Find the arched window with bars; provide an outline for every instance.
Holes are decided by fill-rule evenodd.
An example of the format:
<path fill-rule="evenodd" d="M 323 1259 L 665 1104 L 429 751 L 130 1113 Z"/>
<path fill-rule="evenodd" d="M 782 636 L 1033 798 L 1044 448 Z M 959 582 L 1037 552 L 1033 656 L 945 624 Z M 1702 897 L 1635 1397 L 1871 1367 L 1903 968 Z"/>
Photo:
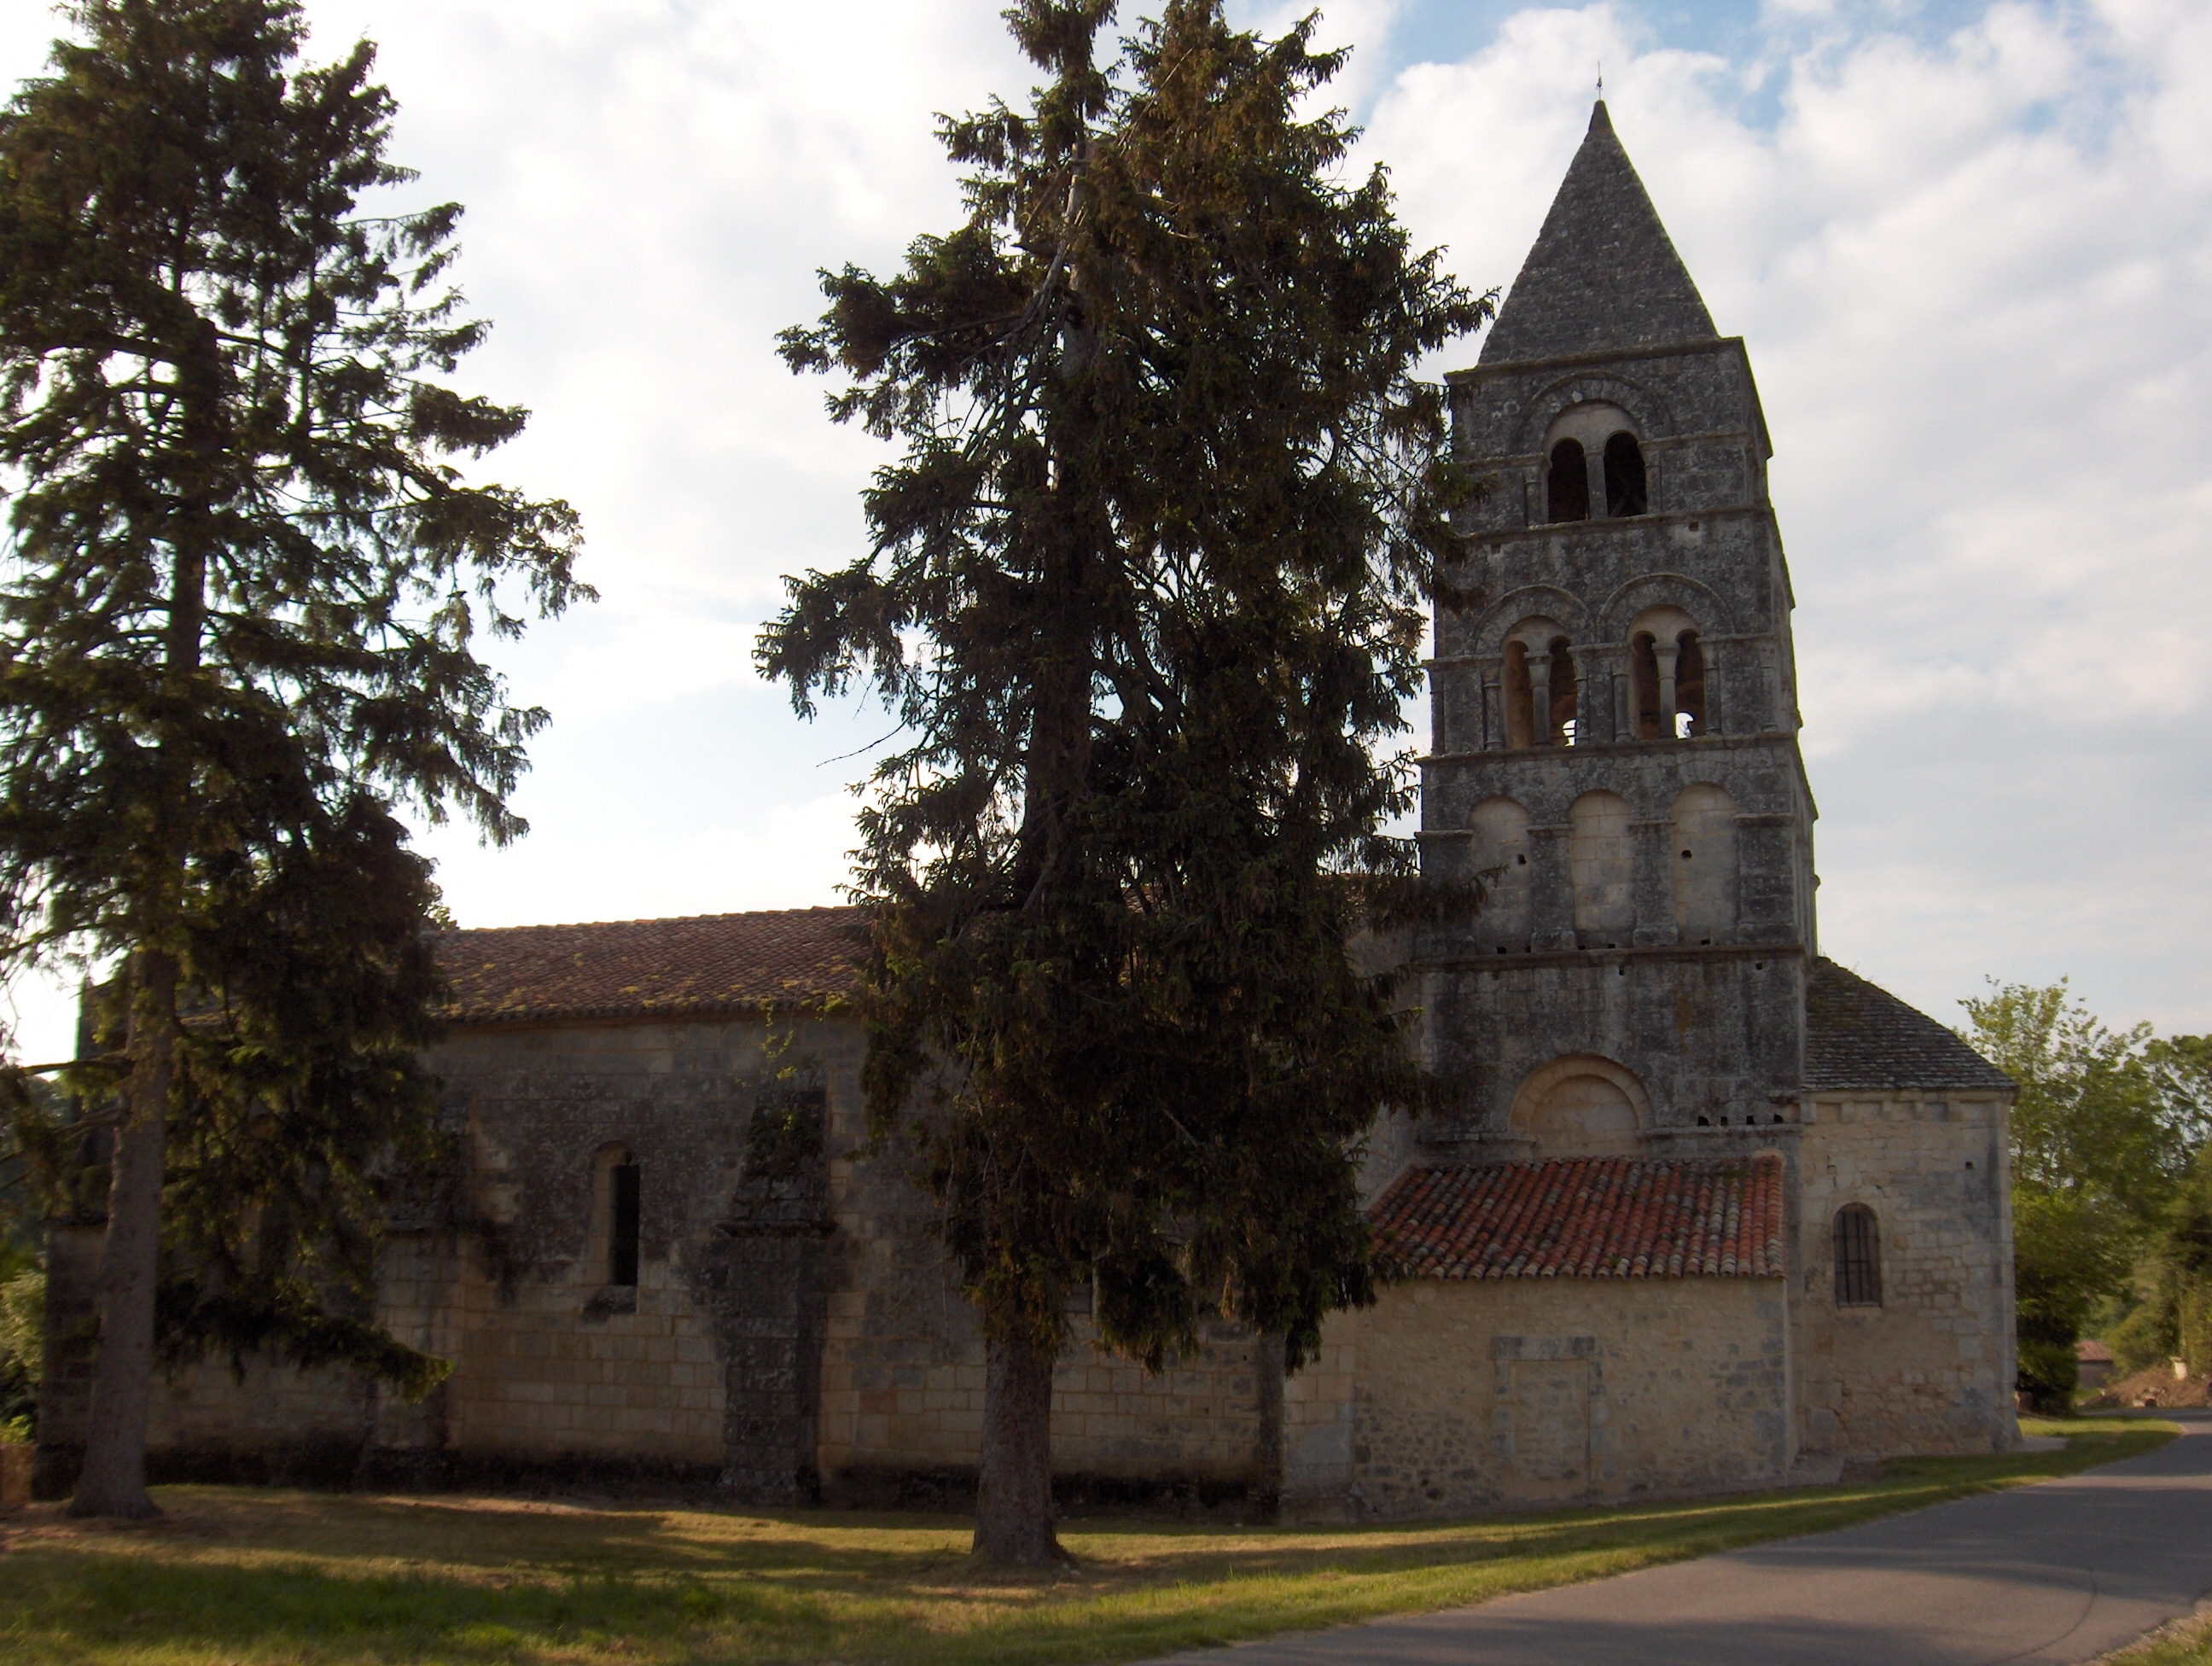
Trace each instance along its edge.
<path fill-rule="evenodd" d="M 1879 1230 L 1875 1213 L 1864 1204 L 1852 1203 L 1838 1211 L 1833 1222 L 1835 1298 L 1838 1307 L 1879 1307 L 1881 1304 L 1881 1277 Z"/>

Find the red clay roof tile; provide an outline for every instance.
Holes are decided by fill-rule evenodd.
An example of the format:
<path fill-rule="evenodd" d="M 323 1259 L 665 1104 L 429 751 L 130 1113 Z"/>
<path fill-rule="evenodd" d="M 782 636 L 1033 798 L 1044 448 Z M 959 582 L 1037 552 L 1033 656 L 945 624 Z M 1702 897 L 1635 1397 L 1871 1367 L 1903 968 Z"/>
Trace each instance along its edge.
<path fill-rule="evenodd" d="M 1784 1168 L 1780 1157 L 1768 1152 L 1747 1160 L 1650 1162 L 1628 1158 L 1589 1158 L 1407 1170 L 1368 1211 L 1383 1262 L 1403 1276 L 1449 1279 L 1586 1277 L 1762 1277 L 1784 1275 Z"/>
<path fill-rule="evenodd" d="M 857 989 L 866 941 L 864 910 L 849 906 L 611 922 L 465 930 L 441 933 L 436 939 L 437 959 L 449 986 L 448 1021 L 463 1025 L 640 1017 L 704 1017 L 757 1011 L 764 1003 L 817 1001 Z"/>

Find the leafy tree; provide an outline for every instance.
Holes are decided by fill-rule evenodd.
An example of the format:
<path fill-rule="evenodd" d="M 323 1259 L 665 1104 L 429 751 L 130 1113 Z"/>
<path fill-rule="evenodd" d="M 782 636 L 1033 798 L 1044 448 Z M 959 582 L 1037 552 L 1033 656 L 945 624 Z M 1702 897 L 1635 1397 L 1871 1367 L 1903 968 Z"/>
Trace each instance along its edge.
<path fill-rule="evenodd" d="M 2021 1085 L 2011 1119 L 2015 1282 L 2021 1386 L 2044 1405 L 2065 1406 L 2077 1378 L 2074 1346 L 2100 1302 L 2123 1291 L 2137 1256 L 2160 1230 L 2189 1164 L 2194 1127 L 2175 1097 L 2188 1079 L 2184 1063 L 2168 1066 L 2169 1082 L 2154 1067 L 2148 1025 L 2112 1032 L 2069 996 L 2066 986 L 1994 985 L 1990 996 L 1965 1002 L 1970 1022 L 1967 1039 Z"/>
<path fill-rule="evenodd" d="M 1019 46 L 1051 78 L 1022 112 L 1001 104 L 943 126 L 943 142 L 968 173 L 966 222 L 914 242 L 902 273 L 824 272 L 829 312 L 781 340 L 794 370 L 844 372 L 831 412 L 903 447 L 865 496 L 872 547 L 844 569 L 798 580 L 757 654 L 799 709 L 867 679 L 902 721 L 907 745 L 875 770 L 854 893 L 877 911 L 866 1088 L 878 1130 L 907 1136 L 988 1341 L 976 1552 L 1030 1566 L 1058 1557 L 1048 1496 L 1049 1385 L 1073 1290 L 1092 1289 L 1100 1337 L 1156 1369 L 1215 1310 L 1282 1336 L 1291 1365 L 1310 1355 L 1327 1312 L 1371 1298 L 1369 1244 L 1354 1194 L 1359 1142 L 1378 1109 L 1419 1091 L 1383 978 L 1361 976 L 1346 953 L 1360 908 L 1406 901 L 1411 857 L 1376 829 L 1411 798 L 1406 775 L 1376 757 L 1418 684 L 1424 611 L 1460 486 L 1444 461 L 1442 393 L 1411 379 L 1416 359 L 1489 316 L 1396 223 L 1384 175 L 1336 182 L 1352 134 L 1338 113 L 1299 115 L 1343 59 L 1309 50 L 1310 20 L 1273 42 L 1229 28 L 1215 0 L 1176 0 L 1102 62 L 1110 0 L 1022 0 L 1007 15 Z"/>
<path fill-rule="evenodd" d="M 2212 1110 L 2212 1038 L 2186 1036 L 2152 1040 L 2143 1052 L 2172 1124 L 2198 1151 L 2171 1201 L 2148 1255 L 2138 1261 L 2127 1286 L 2109 1302 L 2098 1326 L 2122 1370 L 2130 1371 L 2179 1357 L 2197 1375 L 2212 1371 L 2212 1141 L 2206 1138 L 2207 1112 Z"/>
<path fill-rule="evenodd" d="M 513 708 L 472 646 L 480 628 L 506 635 L 588 593 L 573 578 L 576 520 L 567 506 L 464 481 L 453 459 L 482 455 L 520 431 L 526 413 L 455 392 L 444 380 L 484 335 L 447 283 L 458 206 L 377 217 L 361 198 L 413 177 L 384 159 L 393 107 L 364 42 L 334 65 L 304 67 L 295 0 L 82 0 L 67 12 L 77 32 L 0 113 L 0 478 L 9 489 L 0 631 L 0 920 L 9 956 L 119 956 L 112 1030 L 119 1058 L 115 1103 L 97 1366 L 79 1513 L 149 1514 L 143 1455 L 166 1225 L 208 1259 L 171 1258 L 169 1304 L 234 1338 L 255 1333 L 315 1351 L 350 1345 L 317 1302 L 310 1244 L 359 1216 L 368 1144 L 421 1125 L 423 1087 L 394 1061 L 418 1034 L 427 982 L 418 931 L 434 893 L 386 806 L 405 800 L 438 820 L 457 807 L 499 842 L 522 830 L 505 803 L 543 713 Z M 404 1379 L 421 1362 L 385 1359 Z"/>

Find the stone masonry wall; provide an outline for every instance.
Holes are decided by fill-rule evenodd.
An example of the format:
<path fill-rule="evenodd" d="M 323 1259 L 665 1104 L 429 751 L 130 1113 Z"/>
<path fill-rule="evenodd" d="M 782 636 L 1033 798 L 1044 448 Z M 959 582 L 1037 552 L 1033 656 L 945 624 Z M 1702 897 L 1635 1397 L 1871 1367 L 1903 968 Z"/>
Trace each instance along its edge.
<path fill-rule="evenodd" d="M 1803 1106 L 1800 1166 L 1802 1298 L 1796 1304 L 1802 1441 L 1808 1450 L 1853 1459 L 2005 1450 L 2015 1443 L 2014 1328 L 2006 1106 L 1993 1096 L 1934 1097 L 1822 1095 Z M 1837 1211 L 1855 1202 L 1872 1208 L 1879 1228 L 1881 1305 L 1838 1306 L 1832 1225 Z"/>
<path fill-rule="evenodd" d="M 1389 1287 L 1374 1309 L 1337 1316 L 1326 1329 L 1322 1358 L 1285 1386 L 1285 1505 L 1292 1516 L 1338 1514 L 1395 1518 L 1577 1500 L 1716 1491 L 1778 1484 L 1791 1465 L 1789 1327 L 1782 1280 L 1416 1280 Z"/>
<path fill-rule="evenodd" d="M 151 1435 L 155 1474 L 306 1479 L 503 1477 L 590 1471 L 714 1483 L 742 1498 L 899 1497 L 957 1501 L 971 1486 L 982 1426 L 983 1351 L 975 1317 L 929 1230 L 929 1200 L 908 1180 L 900 1149 L 870 1146 L 859 1077 L 865 1041 L 856 1023 L 818 1018 L 797 1025 L 772 1058 L 759 1021 L 592 1024 L 465 1030 L 435 1052 L 457 1161 L 439 1199 L 387 1237 L 380 1271 L 379 1317 L 404 1341 L 453 1361 L 452 1376 L 421 1405 L 410 1406 L 360 1377 L 251 1360 L 242 1383 L 222 1361 L 188 1368 L 157 1388 Z M 1082 1316 L 1055 1378 L 1054 1467 L 1078 1492 L 1271 1499 L 1279 1477 L 1280 1345 L 1224 1323 L 1206 1326 L 1197 1348 L 1157 1377 L 1092 1347 Z M 97 1225 L 56 1229 L 49 1490 L 73 1475 L 92 1355 L 85 1331 L 100 1234 Z M 617 1146 L 641 1167 L 641 1253 L 636 1286 L 611 1286 L 594 1171 Z M 812 1137 L 765 1164 L 755 1126 L 766 1110 L 812 1124 Z"/>
<path fill-rule="evenodd" d="M 829 1298 L 822 1370 L 820 1467 L 826 1496 L 858 1502 L 960 1500 L 971 1489 L 982 1428 L 985 1352 L 973 1308 L 959 1294 L 955 1270 L 929 1231 L 930 1201 L 907 1178 L 899 1149 L 863 1152 L 865 1128 L 856 1082 L 849 1093 L 832 1080 L 830 1175 L 836 1218 L 834 1292 Z M 1074 1338 L 1054 1371 L 1053 1467 L 1061 1488 L 1079 1496 L 1130 1497 L 1180 1493 L 1199 1498 L 1272 1498 L 1279 1476 L 1280 1345 L 1226 1323 L 1204 1326 L 1197 1349 L 1157 1377 L 1091 1346 L 1089 1319 L 1077 1316 Z"/>
<path fill-rule="evenodd" d="M 349 1372 L 303 1375 L 276 1364 L 251 1361 L 242 1383 L 222 1361 L 191 1367 L 157 1386 L 150 1435 L 155 1473 L 293 1474 L 501 1474 L 591 1468 L 717 1481 L 740 1495 L 770 1499 L 809 1496 L 815 1487 L 822 1339 L 831 1275 L 827 1170 L 821 1131 L 827 1083 L 855 1097 L 860 1035 L 854 1024 L 805 1020 L 771 1035 L 759 1020 L 465 1029 L 428 1061 L 443 1080 L 456 1164 L 436 1205 L 388 1237 L 380 1269 L 379 1316 L 401 1339 L 453 1361 L 452 1376 L 421 1406 L 408 1406 Z M 96 1225 L 55 1229 L 63 1389 L 41 1432 L 53 1486 L 63 1486 L 82 1443 L 91 1274 L 101 1235 Z M 617 1146 L 641 1167 L 639 1268 L 635 1286 L 612 1285 L 595 1173 Z M 799 1129 L 765 1169 L 752 1134 L 765 1111 Z"/>

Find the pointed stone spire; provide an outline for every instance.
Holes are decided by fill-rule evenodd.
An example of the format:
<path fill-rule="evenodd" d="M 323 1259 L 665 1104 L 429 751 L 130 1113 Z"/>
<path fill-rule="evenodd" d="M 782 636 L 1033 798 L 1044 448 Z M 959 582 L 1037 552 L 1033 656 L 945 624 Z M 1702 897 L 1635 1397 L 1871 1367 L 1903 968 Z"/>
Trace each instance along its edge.
<path fill-rule="evenodd" d="M 1716 337 L 1710 315 L 1611 125 L 1602 99 L 1595 103 L 1588 131 L 1480 356 L 1485 364 Z"/>

